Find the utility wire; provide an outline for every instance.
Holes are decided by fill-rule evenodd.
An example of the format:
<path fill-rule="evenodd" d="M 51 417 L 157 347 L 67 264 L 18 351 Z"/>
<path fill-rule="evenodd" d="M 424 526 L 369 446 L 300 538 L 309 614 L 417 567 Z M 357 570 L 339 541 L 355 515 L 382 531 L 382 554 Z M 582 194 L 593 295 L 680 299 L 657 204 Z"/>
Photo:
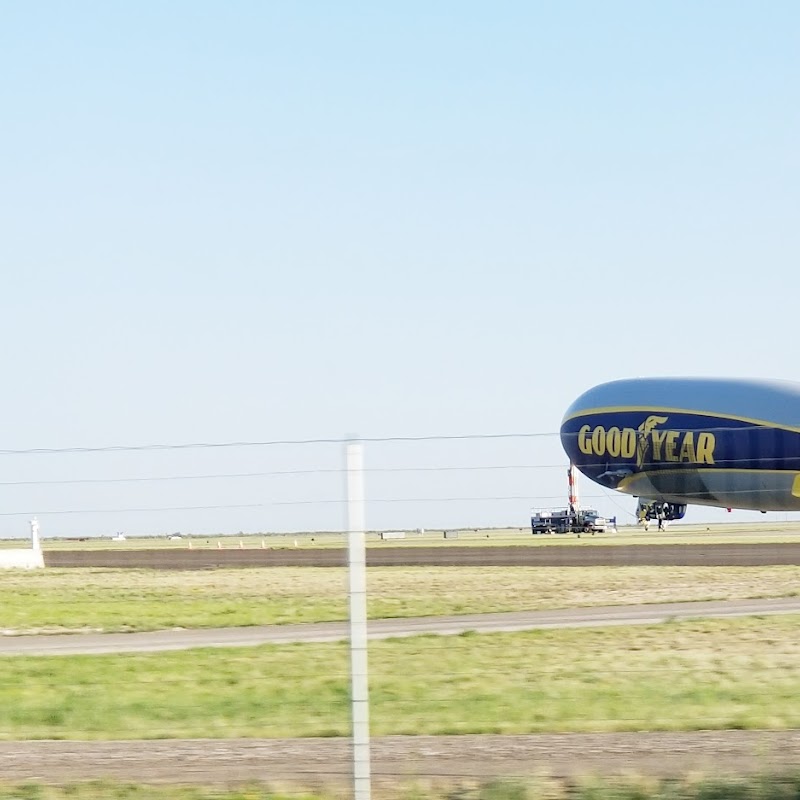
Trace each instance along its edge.
<path fill-rule="evenodd" d="M 192 475 L 143 476 L 137 477 L 40 480 L 0 481 L 0 486 L 64 485 L 85 484 L 109 484 L 135 482 L 150 482 L 215 479 L 251 478 L 296 475 L 343 474 L 348 471 L 343 468 L 317 468 L 315 469 L 280 470 L 261 472 L 227 473 Z M 565 469 L 567 464 L 540 465 L 507 465 L 420 467 L 390 467 L 364 468 L 363 472 L 376 473 L 452 472 L 475 471 Z"/>
<path fill-rule="evenodd" d="M 74 485 L 85 484 L 107 484 L 149 482 L 163 482 L 187 480 L 230 479 L 303 475 L 344 474 L 347 470 L 343 468 L 311 468 L 252 472 L 216 473 L 189 475 L 135 476 L 131 477 L 0 481 L 0 486 Z M 457 466 L 401 467 L 365 467 L 363 471 L 369 473 L 415 473 L 462 472 L 567 469 L 568 465 L 566 461 L 556 464 L 520 464 Z M 750 457 L 717 459 L 715 467 L 720 468 L 761 460 L 777 465 L 783 462 L 798 462 L 800 455 L 769 457 L 765 459 L 756 459 Z M 632 471 L 630 475 L 636 475 L 642 472 L 650 472 L 652 467 L 671 470 L 686 468 L 687 462 L 646 461 L 636 471 Z M 701 467 L 702 471 L 713 473 L 714 468 Z M 578 468 L 598 465 L 578 464 Z M 672 462 L 676 467 L 669 467 Z M 689 469 L 695 465 L 688 464 Z"/>
<path fill-rule="evenodd" d="M 0 449 L 0 455 L 95 453 L 132 452 L 175 450 L 314 445 L 319 444 L 345 444 L 351 441 L 366 443 L 458 441 L 545 438 L 560 436 L 568 438 L 577 438 L 580 432 L 539 431 L 541 432 L 522 432 L 405 436 L 367 437 L 332 437 L 301 439 L 267 440 L 257 441 L 249 440 L 225 442 L 161 443 L 141 445 L 115 445 L 94 447 L 84 446 L 57 448 Z M 740 425 L 703 427 L 702 432 L 768 431 L 773 430 L 792 432 L 800 432 L 791 428 L 757 423 L 744 423 Z M 698 430 L 697 425 L 687 428 L 671 428 L 668 430 L 679 433 Z"/>
<path fill-rule="evenodd" d="M 176 506 L 115 508 L 105 509 L 73 509 L 0 512 L 0 517 L 10 517 L 36 515 L 65 515 L 123 513 L 150 513 L 180 511 L 194 511 L 252 509 L 282 506 L 340 505 L 348 503 L 346 499 L 339 498 L 322 499 L 271 501 L 249 503 Z M 549 496 L 530 494 L 522 495 L 468 496 L 446 497 L 367 498 L 366 503 L 374 504 L 476 502 L 516 502 L 523 501 L 537 505 L 540 500 L 564 500 L 563 494 Z M 681 492 L 681 496 L 687 499 L 688 503 L 692 503 L 691 497 L 707 497 L 707 492 Z M 758 491 L 748 489 L 726 489 L 728 495 L 744 494 L 750 496 Z M 583 499 L 612 499 L 606 494 L 583 494 Z"/>
<path fill-rule="evenodd" d="M 557 436 L 558 432 L 511 432 L 511 433 L 438 435 L 418 436 L 360 437 L 299 439 L 252 441 L 178 443 L 174 444 L 121 445 L 94 447 L 41 448 L 11 449 L 0 449 L 0 455 L 58 454 L 128 452 L 175 450 L 257 447 L 292 446 L 323 444 L 345 444 L 352 441 L 364 443 L 417 442 L 450 441 L 496 440 L 522 438 L 539 438 Z"/>
<path fill-rule="evenodd" d="M 35 515 L 66 515 L 89 514 L 213 510 L 240 509 L 251 509 L 281 506 L 345 505 L 348 500 L 340 498 L 307 500 L 269 501 L 253 503 L 199 505 L 191 506 L 137 507 L 126 508 L 41 510 L 9 512 L 0 512 L 0 517 L 9 517 Z M 564 500 L 564 495 L 543 495 L 527 494 L 525 495 L 512 495 L 441 497 L 369 498 L 365 502 L 374 504 L 475 502 L 479 501 L 488 502 L 524 501 L 530 503 L 543 500 Z M 726 489 L 726 495 L 749 495 L 758 494 L 760 490 L 742 489 Z M 681 492 L 680 496 L 692 505 L 692 497 L 707 498 L 707 492 Z M 612 499 L 608 494 L 582 494 L 583 499 Z M 620 496 L 635 497 L 630 495 Z"/>
<path fill-rule="evenodd" d="M 307 475 L 344 474 L 347 469 L 338 467 L 223 473 L 162 475 L 158 476 L 132 476 L 116 478 L 88 478 L 0 481 L 0 486 L 92 485 L 99 484 L 143 483 L 223 479 L 231 479 Z M 379 474 L 459 472 L 544 470 L 565 470 L 569 466 L 566 461 L 556 464 L 519 464 L 398 467 L 364 467 L 363 472 Z M 672 462 L 658 461 L 648 461 L 632 472 L 630 476 L 667 470 L 672 471 L 694 466 L 685 462 L 674 462 L 675 466 L 671 467 Z M 700 471 L 713 474 L 714 470 L 760 460 L 752 457 L 718 459 L 714 467 L 701 467 Z M 798 462 L 800 455 L 770 457 L 765 460 L 774 465 L 784 462 Z M 598 465 L 579 464 L 578 468 Z M 780 472 L 779 468 L 772 468 L 772 472 Z M 787 472 L 796 471 L 790 468 Z"/>
<path fill-rule="evenodd" d="M 254 503 L 228 504 L 219 504 L 188 506 L 142 507 L 102 509 L 76 509 L 0 512 L 0 517 L 36 515 L 40 516 L 53 515 L 153 512 L 252 509 L 280 506 L 339 505 L 348 503 L 346 499 L 327 499 L 276 501 L 269 501 Z M 509 501 L 522 501 L 563 499 L 562 495 L 532 497 L 531 495 L 510 495 L 506 496 L 430 497 L 388 498 L 367 499 L 367 503 L 423 503 L 494 501 L 500 502 Z M 597 499 L 602 495 L 584 495 L 588 498 Z"/>

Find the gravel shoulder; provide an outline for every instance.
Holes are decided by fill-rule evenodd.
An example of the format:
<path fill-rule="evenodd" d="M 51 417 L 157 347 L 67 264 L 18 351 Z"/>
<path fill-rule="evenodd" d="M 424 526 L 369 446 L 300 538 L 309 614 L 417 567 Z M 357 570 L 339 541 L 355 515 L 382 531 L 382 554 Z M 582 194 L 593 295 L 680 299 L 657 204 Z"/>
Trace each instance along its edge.
<path fill-rule="evenodd" d="M 386 788 L 418 782 L 456 783 L 499 778 L 547 776 L 558 779 L 638 774 L 661 777 L 677 777 L 695 774 L 714 776 L 794 771 L 800 767 L 800 731 L 717 731 L 614 734 L 556 734 L 513 736 L 477 735 L 453 736 L 390 736 L 372 740 L 372 772 L 376 786 Z M 195 740 L 83 742 L 38 741 L 0 743 L 3 780 L 61 783 L 100 779 L 159 784 L 235 785 L 254 781 L 309 788 L 349 783 L 351 750 L 349 739 L 324 739 L 236 740 Z"/>

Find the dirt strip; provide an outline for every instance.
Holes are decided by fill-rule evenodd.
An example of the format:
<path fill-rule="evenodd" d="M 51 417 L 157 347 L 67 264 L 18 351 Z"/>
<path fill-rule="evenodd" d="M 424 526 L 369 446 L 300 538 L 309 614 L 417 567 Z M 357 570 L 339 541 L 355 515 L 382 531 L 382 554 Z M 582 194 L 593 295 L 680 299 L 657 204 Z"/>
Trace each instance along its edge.
<path fill-rule="evenodd" d="M 388 736 L 372 740 L 372 772 L 377 785 L 390 786 L 424 780 L 452 783 L 495 778 L 530 777 L 540 775 L 573 779 L 588 775 L 611 776 L 631 773 L 662 777 L 679 777 L 698 773 L 714 777 L 796 771 L 800 766 L 800 731 L 728 731 L 586 734 L 423 736 Z M 230 785 L 258 781 L 307 787 L 328 786 L 347 783 L 351 767 L 351 745 L 346 738 L 274 740 L 201 740 L 86 742 L 41 741 L 0 743 L 0 761 L 4 781 L 35 780 L 54 784 L 103 778 L 148 783 Z"/>
<path fill-rule="evenodd" d="M 745 566 L 800 565 L 800 542 L 767 544 L 741 543 L 682 545 L 564 545 L 479 547 L 474 546 L 408 547 L 372 547 L 367 550 L 367 566 L 528 566 L 551 567 L 578 566 Z M 187 549 L 179 550 L 47 550 L 44 554 L 46 567 L 84 567 L 182 569 L 206 569 L 240 567 L 287 566 L 341 567 L 346 565 L 346 549 L 323 549 L 258 548 L 248 549 Z"/>

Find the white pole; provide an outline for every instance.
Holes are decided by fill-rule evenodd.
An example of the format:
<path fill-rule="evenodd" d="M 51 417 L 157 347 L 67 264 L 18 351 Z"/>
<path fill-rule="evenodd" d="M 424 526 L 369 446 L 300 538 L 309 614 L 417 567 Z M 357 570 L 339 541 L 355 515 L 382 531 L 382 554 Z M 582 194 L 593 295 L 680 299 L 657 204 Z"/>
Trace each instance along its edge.
<path fill-rule="evenodd" d="M 367 637 L 366 563 L 363 470 L 363 446 L 357 442 L 349 442 L 346 446 L 349 590 L 353 753 L 354 800 L 370 800 L 371 793 Z"/>
<path fill-rule="evenodd" d="M 40 528 L 39 523 L 37 517 L 34 517 L 30 522 L 31 531 L 32 551 L 39 551 L 41 548 L 39 533 Z"/>

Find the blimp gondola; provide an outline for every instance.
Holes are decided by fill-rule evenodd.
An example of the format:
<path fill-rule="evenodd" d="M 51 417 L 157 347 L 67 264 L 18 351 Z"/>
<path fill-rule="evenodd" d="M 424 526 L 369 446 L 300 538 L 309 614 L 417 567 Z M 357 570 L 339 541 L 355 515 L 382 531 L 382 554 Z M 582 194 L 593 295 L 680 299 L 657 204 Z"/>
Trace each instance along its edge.
<path fill-rule="evenodd" d="M 640 504 L 655 504 L 668 520 L 682 517 L 688 504 L 765 511 L 800 511 L 800 384 L 782 381 L 698 378 L 637 378 L 604 383 L 585 392 L 568 409 L 561 424 L 561 440 L 568 457 L 583 474 L 600 485 L 641 498 Z"/>

